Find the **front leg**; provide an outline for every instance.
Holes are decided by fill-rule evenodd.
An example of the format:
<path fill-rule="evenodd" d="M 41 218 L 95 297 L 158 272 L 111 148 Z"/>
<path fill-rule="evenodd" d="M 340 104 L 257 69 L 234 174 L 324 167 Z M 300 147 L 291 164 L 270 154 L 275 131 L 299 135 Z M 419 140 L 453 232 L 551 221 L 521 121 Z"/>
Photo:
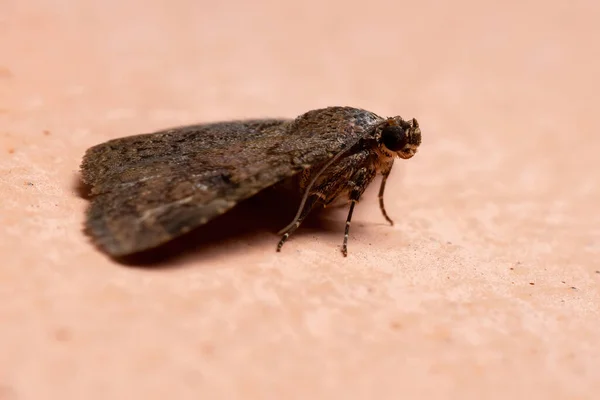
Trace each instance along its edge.
<path fill-rule="evenodd" d="M 393 164 L 393 159 L 385 167 L 382 171 L 382 178 L 381 182 L 378 196 L 380 209 L 385 219 L 393 226 L 394 224 L 393 220 L 389 217 L 386 211 L 384 204 L 384 193 L 387 179 L 391 171 Z"/>

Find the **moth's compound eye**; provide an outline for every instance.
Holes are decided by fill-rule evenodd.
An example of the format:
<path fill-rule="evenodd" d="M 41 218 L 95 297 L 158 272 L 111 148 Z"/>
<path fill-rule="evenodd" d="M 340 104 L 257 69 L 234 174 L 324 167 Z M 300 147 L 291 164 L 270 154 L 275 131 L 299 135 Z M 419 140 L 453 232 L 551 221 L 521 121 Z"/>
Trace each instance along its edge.
<path fill-rule="evenodd" d="M 395 125 L 389 125 L 384 127 L 382 131 L 382 142 L 386 148 L 392 151 L 397 152 L 403 149 L 407 143 L 408 139 L 405 131 L 402 127 Z"/>

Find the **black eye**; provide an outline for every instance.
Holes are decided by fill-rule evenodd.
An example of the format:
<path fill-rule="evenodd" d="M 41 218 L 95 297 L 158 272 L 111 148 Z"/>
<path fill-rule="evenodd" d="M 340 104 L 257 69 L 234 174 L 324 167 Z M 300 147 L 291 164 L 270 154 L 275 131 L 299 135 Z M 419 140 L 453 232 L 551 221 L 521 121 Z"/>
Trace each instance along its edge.
<path fill-rule="evenodd" d="M 396 152 L 402 149 L 407 143 L 407 136 L 404 131 L 401 127 L 392 125 L 393 126 L 389 126 L 384 127 L 382 133 L 382 141 L 386 148 L 392 151 Z"/>

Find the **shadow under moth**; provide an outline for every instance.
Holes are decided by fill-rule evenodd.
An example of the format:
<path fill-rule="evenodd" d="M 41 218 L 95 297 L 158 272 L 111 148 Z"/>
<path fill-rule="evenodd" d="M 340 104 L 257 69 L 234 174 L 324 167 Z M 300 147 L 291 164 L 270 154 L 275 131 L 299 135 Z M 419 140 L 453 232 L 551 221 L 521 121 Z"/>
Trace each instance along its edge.
<path fill-rule="evenodd" d="M 240 202 L 288 178 L 293 178 L 297 189 L 303 194 L 297 213 L 289 225 L 282 229 L 277 252 L 313 208 L 341 202 L 350 203 L 341 253 L 346 257 L 349 227 L 355 204 L 377 174 L 382 174 L 379 196 L 380 209 L 387 222 L 394 224 L 385 211 L 383 197 L 386 181 L 396 156 L 406 160 L 415 154 L 421 142 L 421 132 L 416 119 L 405 120 L 400 117 L 384 118 L 363 109 L 347 107 L 328 107 L 307 112 L 294 119 L 261 119 L 219 122 L 186 126 L 111 140 L 87 149 L 81 165 L 82 181 L 91 187 L 91 203 L 86 211 L 85 231 L 102 251 L 113 257 L 121 257 L 155 248 L 200 226 L 231 209 Z"/>

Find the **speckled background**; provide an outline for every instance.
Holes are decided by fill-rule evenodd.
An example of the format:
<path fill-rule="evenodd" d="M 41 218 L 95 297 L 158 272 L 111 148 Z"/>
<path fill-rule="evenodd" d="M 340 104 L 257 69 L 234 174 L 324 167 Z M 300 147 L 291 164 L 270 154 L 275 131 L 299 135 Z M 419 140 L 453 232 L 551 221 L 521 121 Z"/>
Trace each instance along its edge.
<path fill-rule="evenodd" d="M 600 125 L 598 121 L 600 54 L 599 4 L 593 0 L 569 2 L 524 1 L 517 5 L 461 0 L 455 2 L 313 1 L 119 1 L 1 0 L 0 15 L 0 399 L 334 399 L 595 399 L 600 390 L 600 189 Z M 329 104 L 363 107 L 384 116 L 418 117 L 423 133 L 423 145 L 414 159 L 398 162 L 388 184 L 386 207 L 398 224 L 390 228 L 380 215 L 374 186 L 356 209 L 347 259 L 340 254 L 345 212 L 327 215 L 326 227 L 301 229 L 278 254 L 274 250 L 278 238 L 271 230 L 245 230 L 194 244 L 154 268 L 136 268 L 115 263 L 96 250 L 81 232 L 85 202 L 78 189 L 78 166 L 85 148 L 108 139 L 182 124 L 245 117 L 291 117 Z"/>

